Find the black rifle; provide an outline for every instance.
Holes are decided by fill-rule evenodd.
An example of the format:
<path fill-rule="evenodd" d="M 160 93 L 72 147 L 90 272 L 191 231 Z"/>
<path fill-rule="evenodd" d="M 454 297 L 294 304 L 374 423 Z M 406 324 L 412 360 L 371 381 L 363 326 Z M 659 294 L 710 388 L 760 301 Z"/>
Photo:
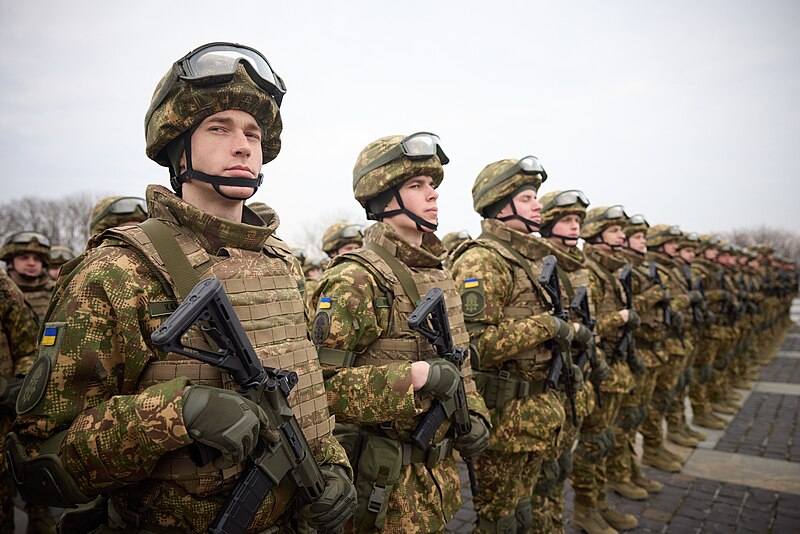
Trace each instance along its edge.
<path fill-rule="evenodd" d="M 159 350 L 181 354 L 218 367 L 228 372 L 239 387 L 241 394 L 259 405 L 268 417 L 270 427 L 276 429 L 280 438 L 276 444 L 262 439 L 248 459 L 247 466 L 209 530 L 213 533 L 244 533 L 267 495 L 287 474 L 291 477 L 305 502 L 315 502 L 325 489 L 325 480 L 286 398 L 299 379 L 295 372 L 264 367 L 258 358 L 219 280 L 214 277 L 199 282 L 172 315 L 150 337 Z M 180 338 L 198 321 L 202 323 L 201 330 L 220 348 L 216 351 L 184 345 Z M 192 458 L 201 465 L 213 458 L 217 450 L 198 443 Z"/>
<path fill-rule="evenodd" d="M 661 304 L 663 311 L 663 323 L 668 330 L 672 324 L 672 309 L 670 303 L 670 295 L 669 290 L 666 285 L 662 280 L 659 273 L 655 262 L 651 261 L 649 263 L 649 270 L 648 279 L 651 283 L 658 284 L 661 288 L 664 294 L 662 303 Z"/>
<path fill-rule="evenodd" d="M 704 290 L 702 286 L 702 281 L 698 276 L 697 279 L 693 279 L 690 266 L 687 264 L 682 265 L 682 271 L 687 287 L 687 291 L 697 290 L 702 293 L 703 301 L 705 300 Z M 695 324 L 702 338 L 703 325 L 705 324 L 705 316 L 702 307 L 700 303 L 691 304 L 694 325 Z"/>
<path fill-rule="evenodd" d="M 733 325 L 741 317 L 741 308 L 733 294 L 724 273 L 723 269 L 719 268 L 716 274 L 717 282 L 720 287 L 726 294 L 724 302 L 722 306 L 721 311 L 725 318 L 727 319 L 728 325 Z"/>
<path fill-rule="evenodd" d="M 641 367 L 641 362 L 637 358 L 635 350 L 635 341 L 633 335 L 633 331 L 628 320 L 623 327 L 623 334 L 616 348 L 616 352 L 620 358 L 624 358 L 629 367 L 634 374 L 640 375 L 645 369 Z M 628 310 L 633 310 L 632 270 L 631 264 L 626 264 L 619 275 L 619 279 L 623 289 L 625 298 L 624 306 Z"/>
<path fill-rule="evenodd" d="M 578 422 L 575 401 L 575 377 L 570 350 L 561 353 L 554 345 L 551 361 L 546 380 L 548 387 L 552 389 L 557 389 L 560 382 L 564 384 L 565 392 L 568 398 L 572 412 L 573 425 L 578 426 Z M 562 307 L 560 284 L 558 276 L 557 258 L 551 254 L 544 258 L 542 271 L 538 278 L 539 285 L 548 293 L 553 309 L 551 314 L 569 324 L 569 312 Z"/>
<path fill-rule="evenodd" d="M 597 322 L 591 317 L 588 298 L 588 291 L 586 286 L 579 286 L 570 305 L 570 309 L 584 326 L 593 332 Z M 597 369 L 598 365 L 597 355 L 595 350 L 583 350 L 575 360 L 576 365 L 582 370 L 588 360 L 593 370 Z M 602 395 L 600 389 L 600 382 L 594 383 L 593 381 L 598 407 L 603 407 Z"/>
<path fill-rule="evenodd" d="M 455 347 L 453 340 L 443 292 L 440 288 L 433 288 L 427 292 L 424 298 L 408 318 L 407 321 L 410 328 L 424 336 L 435 348 L 439 357 L 452 363 L 460 370 L 468 355 L 467 349 Z M 446 402 L 435 401 L 411 435 L 411 441 L 419 448 L 425 451 L 429 450 L 429 445 L 435 434 L 445 421 L 450 420 L 457 436 L 469 434 L 472 428 L 466 394 L 462 377 L 454 398 Z M 472 459 L 463 458 L 467 466 L 473 495 L 477 494 L 478 489 Z"/>

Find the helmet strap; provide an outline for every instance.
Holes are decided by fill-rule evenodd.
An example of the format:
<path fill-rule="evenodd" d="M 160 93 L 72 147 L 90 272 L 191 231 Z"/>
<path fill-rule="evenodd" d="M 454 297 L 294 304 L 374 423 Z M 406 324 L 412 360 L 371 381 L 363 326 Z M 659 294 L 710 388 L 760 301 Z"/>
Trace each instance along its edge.
<path fill-rule="evenodd" d="M 391 190 L 394 197 L 397 201 L 399 208 L 394 210 L 384 211 L 380 213 L 372 213 L 376 220 L 382 221 L 384 219 L 393 217 L 400 214 L 405 214 L 416 224 L 417 230 L 421 232 L 436 231 L 438 227 L 438 224 L 434 224 L 427 221 L 412 212 L 406 208 L 399 190 L 399 186 L 393 186 Z"/>
<path fill-rule="evenodd" d="M 508 201 L 512 211 L 512 215 L 505 216 L 501 217 L 496 215 L 496 219 L 505 222 L 510 220 L 515 219 L 522 221 L 525 225 L 529 233 L 538 232 L 541 226 L 541 225 L 534 221 L 521 216 L 517 211 L 515 203 L 513 197 Z"/>
<path fill-rule="evenodd" d="M 602 232 L 590 240 L 588 240 L 589 243 L 594 245 L 601 244 L 608 246 L 612 252 L 616 252 L 622 249 L 624 245 L 612 245 L 608 243 L 604 240 L 602 236 Z"/>

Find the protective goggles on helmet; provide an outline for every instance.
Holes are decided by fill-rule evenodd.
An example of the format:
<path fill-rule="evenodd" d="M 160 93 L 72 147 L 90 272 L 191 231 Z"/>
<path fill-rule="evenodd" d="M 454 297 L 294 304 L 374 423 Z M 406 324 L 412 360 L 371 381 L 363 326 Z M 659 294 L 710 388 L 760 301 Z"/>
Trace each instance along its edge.
<path fill-rule="evenodd" d="M 75 257 L 71 250 L 64 248 L 58 248 L 56 249 L 51 249 L 50 254 L 51 260 L 55 262 L 62 261 L 66 262 L 71 260 Z"/>
<path fill-rule="evenodd" d="M 346 227 L 339 232 L 337 237 L 344 238 L 348 238 L 363 237 L 363 233 L 360 227 L 356 225 L 352 225 Z"/>
<path fill-rule="evenodd" d="M 467 230 L 462 230 L 457 233 L 455 237 L 458 239 L 470 239 L 471 237 Z"/>
<path fill-rule="evenodd" d="M 94 226 L 98 222 L 110 214 L 119 215 L 133 215 L 137 209 L 146 215 L 148 213 L 145 199 L 137 197 L 123 197 L 114 201 L 96 216 L 91 221 L 90 226 Z"/>
<path fill-rule="evenodd" d="M 9 237 L 7 243 L 20 244 L 28 244 L 35 240 L 41 245 L 45 247 L 51 247 L 51 242 L 46 236 L 40 233 L 31 231 L 21 231 L 23 232 L 18 232 Z"/>
<path fill-rule="evenodd" d="M 698 233 L 694 232 L 692 232 L 688 234 L 683 238 L 687 241 L 696 242 L 700 242 L 700 238 Z"/>
<path fill-rule="evenodd" d="M 589 199 L 581 190 L 568 190 L 559 193 L 551 199 L 542 207 L 542 211 L 546 211 L 555 207 L 561 207 L 572 206 L 579 203 L 584 207 L 589 206 Z"/>
<path fill-rule="evenodd" d="M 627 214 L 626 214 L 622 205 L 615 205 L 608 208 L 600 214 L 596 215 L 591 218 L 586 220 L 584 224 L 605 220 L 628 219 Z"/>
<path fill-rule="evenodd" d="M 195 85 L 216 85 L 230 82 L 236 72 L 239 65 L 243 64 L 254 83 L 271 95 L 279 107 L 286 91 L 286 87 L 283 81 L 271 67 L 267 59 L 255 49 L 242 45 L 231 43 L 218 42 L 208 44 L 192 51 L 177 62 L 184 73 L 179 78 Z"/>
<path fill-rule="evenodd" d="M 547 178 L 547 174 L 536 156 L 525 156 L 512 165 L 487 183 L 474 195 L 479 198 L 492 189 L 516 174 L 521 173 L 528 175 L 540 174 L 542 184 Z"/>
<path fill-rule="evenodd" d="M 635 226 L 644 225 L 649 227 L 649 224 L 644 216 L 640 214 L 636 214 L 628 217 L 627 225 L 631 226 Z"/>
<path fill-rule="evenodd" d="M 651 235 L 647 236 L 648 239 L 660 237 L 673 237 L 677 238 L 682 236 L 682 232 L 678 226 L 673 225 L 666 229 L 656 234 Z"/>
<path fill-rule="evenodd" d="M 364 175 L 389 163 L 400 157 L 404 156 L 412 160 L 425 160 L 437 155 L 442 165 L 449 163 L 449 159 L 446 155 L 441 147 L 440 138 L 435 134 L 427 132 L 419 132 L 410 135 L 404 139 L 396 146 L 364 167 L 355 175 L 353 183 L 354 187 Z"/>

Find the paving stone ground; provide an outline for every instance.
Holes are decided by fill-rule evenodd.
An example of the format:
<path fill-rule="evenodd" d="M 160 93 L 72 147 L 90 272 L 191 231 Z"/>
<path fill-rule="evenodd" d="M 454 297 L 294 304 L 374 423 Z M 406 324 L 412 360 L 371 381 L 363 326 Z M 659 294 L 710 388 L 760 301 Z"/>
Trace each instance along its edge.
<path fill-rule="evenodd" d="M 619 510 L 636 516 L 640 526 L 629 532 L 646 533 L 739 533 L 800 534 L 800 494 L 773 491 L 759 488 L 759 480 L 738 484 L 680 474 L 670 474 L 645 467 L 643 471 L 647 477 L 664 483 L 664 490 L 645 501 L 635 502 L 624 499 L 611 492 L 608 502 Z M 716 445 L 715 450 L 732 453 L 738 458 L 754 456 L 787 462 L 788 467 L 800 462 L 800 395 L 766 393 L 754 391 L 747 398 L 742 409 L 731 421 Z M 779 357 L 761 369 L 761 382 L 800 384 L 800 358 Z M 475 518 L 465 467 L 461 464 L 463 507 L 448 526 L 448 532 L 465 534 L 473 531 Z M 793 352 L 800 351 L 800 328 L 796 328 L 786 339 L 780 351 Z M 573 509 L 573 493 L 568 485 L 565 491 L 567 507 L 565 531 L 569 534 L 577 533 L 567 524 Z"/>

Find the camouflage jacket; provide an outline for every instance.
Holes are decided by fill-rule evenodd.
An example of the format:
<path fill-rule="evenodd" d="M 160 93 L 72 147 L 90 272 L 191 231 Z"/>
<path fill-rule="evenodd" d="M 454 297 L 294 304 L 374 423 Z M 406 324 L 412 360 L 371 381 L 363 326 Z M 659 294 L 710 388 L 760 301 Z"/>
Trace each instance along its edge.
<path fill-rule="evenodd" d="M 142 527 L 191 532 L 206 531 L 220 508 L 235 480 L 245 463 L 222 470 L 212 464 L 198 469 L 189 459 L 187 448 L 191 441 L 181 413 L 185 386 L 196 382 L 234 389 L 235 384 L 217 368 L 155 349 L 149 337 L 175 305 L 175 290 L 160 258 L 138 225 L 106 230 L 67 274 L 62 272 L 45 327 L 36 366 L 48 360 L 46 381 L 25 383 L 22 391 L 33 400 L 19 407 L 15 430 L 33 456 L 41 443 L 61 430 L 68 430 L 58 453 L 64 465 L 87 495 L 108 494 L 115 508 L 138 512 Z M 299 384 L 288 398 L 319 462 L 323 464 L 337 463 L 349 469 L 346 455 L 332 435 L 319 365 L 308 335 L 300 287 L 303 274 L 287 247 L 274 236 L 278 216 L 264 222 L 245 208 L 243 224 L 216 218 L 191 206 L 161 186 L 147 187 L 148 212 L 169 227 L 200 278 L 219 277 L 260 359 L 267 366 L 289 368 L 298 372 Z M 250 526 L 257 531 L 273 524 L 286 511 L 295 491 L 288 477 L 266 498 Z M 204 346 L 203 334 L 195 326 L 185 336 L 192 345 Z"/>
<path fill-rule="evenodd" d="M 21 291 L 4 270 L 0 269 L 0 374 L 7 376 L 24 376 L 34 362 L 38 327 L 33 311 L 26 302 Z"/>
<path fill-rule="evenodd" d="M 683 356 L 690 354 L 694 346 L 689 333 L 692 322 L 692 315 L 687 287 L 682 272 L 681 266 L 672 258 L 660 251 L 649 251 L 646 256 L 648 261 L 652 261 L 667 274 L 667 278 L 662 277 L 662 282 L 666 284 L 670 292 L 671 299 L 670 303 L 673 311 L 682 314 L 684 321 L 683 332 L 673 329 L 665 339 L 665 349 L 670 355 Z"/>
<path fill-rule="evenodd" d="M 48 274 L 45 268 L 41 275 L 32 281 L 28 281 L 13 270 L 9 274 L 11 278 L 21 290 L 26 300 L 36 313 L 37 320 L 41 321 L 47 311 L 55 284 Z"/>

